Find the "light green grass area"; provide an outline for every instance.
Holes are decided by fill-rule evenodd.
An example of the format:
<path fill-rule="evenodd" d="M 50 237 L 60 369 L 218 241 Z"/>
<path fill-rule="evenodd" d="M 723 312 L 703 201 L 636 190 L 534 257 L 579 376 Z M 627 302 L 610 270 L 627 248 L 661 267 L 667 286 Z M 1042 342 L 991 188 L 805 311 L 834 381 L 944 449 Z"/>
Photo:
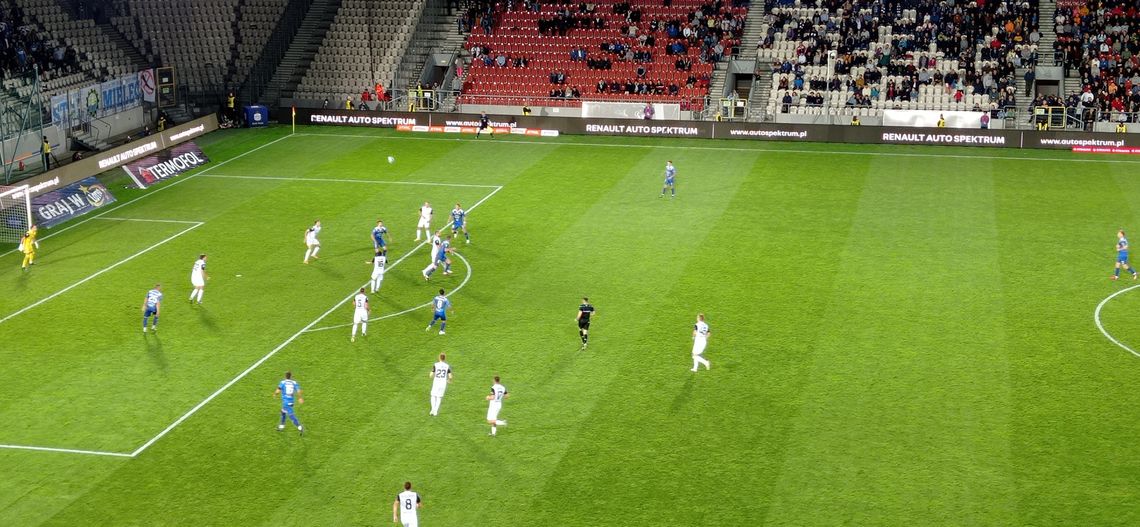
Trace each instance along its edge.
<path fill-rule="evenodd" d="M 1140 230 L 1140 163 L 1125 157 L 1081 157 L 1063 153 L 594 137 L 469 139 L 371 130 L 304 127 L 221 131 L 201 139 L 212 164 L 144 191 L 124 189 L 122 178 L 110 180 L 118 204 L 43 233 L 36 268 L 21 273 L 17 253 L 0 256 L 0 345 L 4 392 L 0 400 L 0 444 L 103 452 L 107 455 L 0 448 L 0 525 L 384 525 L 400 485 L 410 479 L 424 498 L 420 525 L 702 525 L 1135 525 L 1139 520 L 1140 448 L 1133 439 L 1140 359 L 1103 337 L 1092 314 L 1103 298 L 1135 283 L 1110 281 L 1116 228 Z M 413 241 L 417 209 L 425 200 L 434 204 L 437 229 L 457 201 L 468 209 L 473 244 L 456 243 L 455 274 L 422 279 L 429 249 Z M 390 228 L 389 272 L 376 296 L 368 337 L 349 343 L 350 295 L 369 278 L 370 231 L 378 218 Z M 1140 348 L 1139 288 L 1103 305 L 1105 330 L 1126 346 Z M 274 387 L 289 369 L 305 391 L 298 413 L 308 431 L 278 431 Z M 428 417 L 429 369 L 443 351 L 456 372 L 438 417 Z M 691 328 L 698 311 L 709 317 L 711 370 L 690 373 Z M 446 336 L 424 331 L 431 296 L 460 285 Z M 159 334 L 142 335 L 139 309 L 146 291 L 160 281 L 166 294 Z M 498 437 L 488 437 L 485 396 L 495 374 L 510 389 Z M 188 303 L 190 267 L 199 253 L 208 253 L 210 279 L 202 306 Z M 580 350 L 573 317 L 584 294 L 598 309 L 588 350 Z M 304 266 L 302 232 L 317 218 L 323 222 L 321 259 Z M 678 166 L 678 198 L 658 197 L 666 159 Z"/>

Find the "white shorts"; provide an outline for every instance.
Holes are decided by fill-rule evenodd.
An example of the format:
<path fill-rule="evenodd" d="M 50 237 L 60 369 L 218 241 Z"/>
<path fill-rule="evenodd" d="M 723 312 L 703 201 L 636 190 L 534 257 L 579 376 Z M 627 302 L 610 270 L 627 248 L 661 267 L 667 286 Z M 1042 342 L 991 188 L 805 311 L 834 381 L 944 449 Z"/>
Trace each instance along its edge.
<path fill-rule="evenodd" d="M 491 401 L 488 408 L 487 415 L 487 420 L 492 421 L 497 420 L 499 414 L 501 409 L 502 403 L 495 401 Z"/>
<path fill-rule="evenodd" d="M 313 239 L 309 240 L 306 240 L 306 246 L 310 248 L 317 247 L 321 246 L 319 240 Z"/>
<path fill-rule="evenodd" d="M 438 386 L 433 384 L 430 395 L 433 397 L 444 397 L 446 389 L 446 384 L 440 385 Z"/>
<path fill-rule="evenodd" d="M 430 219 L 420 218 L 417 227 L 417 229 L 430 229 Z"/>
<path fill-rule="evenodd" d="M 368 311 L 360 309 L 355 310 L 353 322 L 354 324 L 363 323 L 368 321 Z"/>
<path fill-rule="evenodd" d="M 707 344 L 707 340 L 701 339 L 695 339 L 694 342 L 692 352 L 693 355 L 701 355 L 704 351 Z"/>
<path fill-rule="evenodd" d="M 407 519 L 401 518 L 401 525 L 404 527 L 418 527 L 418 517 L 414 517 L 416 518 L 411 518 Z"/>
<path fill-rule="evenodd" d="M 382 280 L 382 279 L 384 275 L 384 271 L 382 270 L 376 269 L 378 270 L 374 270 L 371 276 L 372 281 L 373 280 Z"/>
<path fill-rule="evenodd" d="M 192 286 L 196 288 L 205 286 L 205 279 L 200 275 L 194 274 L 196 275 L 192 275 L 191 280 Z"/>

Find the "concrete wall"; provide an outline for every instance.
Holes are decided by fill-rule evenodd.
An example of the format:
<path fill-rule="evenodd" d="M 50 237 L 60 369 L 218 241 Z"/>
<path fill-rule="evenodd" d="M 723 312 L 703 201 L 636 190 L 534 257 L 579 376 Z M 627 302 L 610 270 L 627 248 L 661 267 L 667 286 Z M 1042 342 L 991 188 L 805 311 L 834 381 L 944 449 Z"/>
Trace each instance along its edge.
<path fill-rule="evenodd" d="M 11 138 L 0 143 L 0 152 L 2 152 L 4 162 L 21 161 L 28 167 L 41 167 L 41 160 L 40 151 L 43 137 L 46 136 L 52 146 L 52 152 L 57 157 L 69 155 L 68 141 L 62 131 L 54 125 L 49 125 L 44 127 L 42 136 L 39 130 L 32 130 L 18 136 Z"/>

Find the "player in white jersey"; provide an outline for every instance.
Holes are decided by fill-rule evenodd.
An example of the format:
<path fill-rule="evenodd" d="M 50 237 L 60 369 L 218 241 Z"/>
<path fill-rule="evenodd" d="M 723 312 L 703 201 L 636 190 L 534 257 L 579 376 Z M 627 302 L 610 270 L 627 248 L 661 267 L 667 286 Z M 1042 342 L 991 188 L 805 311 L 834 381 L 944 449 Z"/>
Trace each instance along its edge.
<path fill-rule="evenodd" d="M 448 384 L 452 381 L 453 375 L 450 367 L 446 360 L 445 354 L 441 353 L 439 356 L 439 361 L 433 365 L 431 376 L 433 380 L 431 391 L 431 409 L 429 415 L 434 416 L 438 415 L 439 408 L 446 390 Z"/>
<path fill-rule="evenodd" d="M 375 293 L 379 290 L 384 276 L 386 264 L 386 256 L 383 247 L 377 249 L 373 258 L 365 262 L 373 265 L 373 269 L 370 280 L 370 292 Z"/>
<path fill-rule="evenodd" d="M 404 490 L 398 494 L 393 504 L 393 522 L 401 524 L 404 527 L 418 527 L 418 509 L 422 507 L 422 503 L 420 495 L 412 490 L 412 486 L 411 482 L 404 482 Z"/>
<path fill-rule="evenodd" d="M 354 343 L 358 327 L 360 327 L 362 336 L 366 336 L 367 332 L 367 324 L 370 313 L 370 307 L 367 295 L 365 293 L 365 288 L 361 287 L 358 294 L 353 298 L 354 314 L 352 329 L 352 335 L 350 341 Z"/>
<path fill-rule="evenodd" d="M 318 258 L 317 254 L 320 248 L 320 243 L 318 237 L 321 230 L 321 224 L 320 220 L 316 220 L 314 224 L 309 228 L 306 229 L 304 235 L 304 242 L 306 246 L 306 250 L 303 263 L 308 264 L 310 257 L 316 259 Z"/>
<path fill-rule="evenodd" d="M 442 246 L 442 241 L 441 237 L 437 234 L 433 234 L 431 237 L 431 259 L 432 263 L 434 263 Z"/>
<path fill-rule="evenodd" d="M 438 257 L 441 250 L 443 250 L 443 242 L 438 234 L 434 234 L 431 239 L 431 253 L 429 265 L 422 270 L 421 273 L 425 280 L 429 280 L 431 275 L 436 270 Z"/>
<path fill-rule="evenodd" d="M 711 333 L 708 325 L 705 321 L 704 313 L 698 314 L 696 323 L 694 323 L 692 356 L 693 362 L 692 372 L 698 371 L 698 365 L 704 365 L 707 369 L 711 369 L 711 365 L 709 361 L 703 358 L 702 355 L 707 345 L 709 335 Z"/>
<path fill-rule="evenodd" d="M 430 226 L 433 212 L 430 203 L 425 201 L 419 210 L 419 219 L 417 224 L 415 241 L 420 241 L 420 232 L 423 231 L 424 237 L 426 239 L 431 239 L 431 228 Z"/>
<path fill-rule="evenodd" d="M 208 279 L 206 268 L 207 254 L 201 254 L 193 265 L 191 275 L 191 281 L 193 288 L 189 299 L 192 303 L 196 301 L 201 305 L 204 292 L 204 288 Z"/>
<path fill-rule="evenodd" d="M 489 403 L 487 414 L 487 419 L 488 423 L 491 427 L 490 435 L 493 436 L 497 435 L 497 426 L 507 426 L 506 420 L 499 420 L 498 417 L 502 407 L 502 403 L 505 398 L 509 397 L 509 393 L 506 388 L 500 382 L 500 377 L 495 375 L 493 384 L 491 388 L 491 392 L 486 398 Z"/>

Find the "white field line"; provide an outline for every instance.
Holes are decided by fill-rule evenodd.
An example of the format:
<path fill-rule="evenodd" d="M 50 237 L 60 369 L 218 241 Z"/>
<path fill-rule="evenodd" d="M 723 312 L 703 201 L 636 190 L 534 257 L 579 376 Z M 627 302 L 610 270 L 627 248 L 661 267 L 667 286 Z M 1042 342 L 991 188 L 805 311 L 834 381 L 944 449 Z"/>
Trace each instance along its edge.
<path fill-rule="evenodd" d="M 452 254 L 462 260 L 467 269 L 466 275 L 460 284 L 444 296 L 450 297 L 462 289 L 470 280 L 473 272 L 468 260 L 459 253 L 453 251 Z M 415 311 L 431 305 L 431 301 L 394 313 L 387 314 L 377 317 L 368 319 L 368 322 L 375 322 L 386 319 L 395 317 Z M 347 323 L 328 326 L 324 326 L 307 330 L 309 333 L 350 327 L 352 323 Z"/>
<path fill-rule="evenodd" d="M 203 222 L 184 220 L 149 219 L 141 218 L 104 217 L 97 218 L 91 218 L 94 219 L 109 221 L 140 222 L 170 223 L 181 224 L 192 224 L 205 223 Z"/>
<path fill-rule="evenodd" d="M 1126 288 L 1116 292 L 1103 299 L 1096 307 L 1094 313 L 1094 320 L 1097 327 L 1100 331 L 1109 341 L 1133 355 L 1140 358 L 1140 353 L 1119 341 L 1106 331 L 1101 321 L 1100 315 L 1103 307 L 1112 299 L 1120 295 L 1135 289 L 1140 288 L 1140 283 Z"/>
<path fill-rule="evenodd" d="M 968 159 L 1062 162 L 1140 164 L 1140 159 L 1069 158 L 950 154 L 889 152 L 871 151 L 848 151 L 758 147 L 754 148 L 733 147 L 671 145 L 666 146 L 637 144 L 572 142 L 509 140 L 484 140 L 460 138 L 402 136 L 387 136 L 360 134 L 303 133 L 295 134 L 301 136 L 348 137 L 384 140 L 403 140 L 498 143 L 555 146 L 579 146 L 621 148 L 641 148 L 645 149 L 666 148 L 673 150 L 684 150 L 787 153 L 896 157 Z M 891 144 L 888 146 L 923 146 L 915 145 Z"/>
<path fill-rule="evenodd" d="M 134 456 L 128 453 L 124 453 L 88 450 L 34 446 L 20 445 L 0 444 L 0 449 L 27 450 L 34 451 L 53 452 L 75 454 L 79 454 L 114 457 L 124 457 L 129 458 Z"/>
<path fill-rule="evenodd" d="M 196 405 L 160 432 L 131 453 L 130 457 L 136 457 L 192 416 L 203 407 L 275 355 L 332 313 L 353 298 L 357 292 L 358 287 L 319 316 L 277 346 L 268 353 Z M 426 240 L 411 249 L 392 264 L 389 268 L 394 268 L 431 240 Z M 494 190 L 472 205 L 467 211 L 472 211 L 503 188 L 502 186 L 496 186 Z"/>
<path fill-rule="evenodd" d="M 470 184 L 452 183 L 426 182 L 379 180 L 333 178 L 280 177 L 274 176 L 254 176 L 211 174 L 202 175 L 202 177 L 214 178 L 281 181 L 324 182 L 345 183 L 382 184 L 405 185 L 431 186 L 452 187 L 483 188 L 497 188 L 499 185 Z"/>
<path fill-rule="evenodd" d="M 87 282 L 160 246 L 204 224 L 203 222 L 192 222 L 193 225 L 127 257 L 84 278 L 36 302 L 6 316 L 0 319 L 1 324 L 23 313 L 55 298 Z"/>
<path fill-rule="evenodd" d="M 286 135 L 262 145 L 207 167 L 203 171 L 177 178 L 167 184 L 157 187 L 152 191 L 123 202 L 119 202 L 96 214 L 43 236 L 38 240 L 45 240 L 91 221 L 102 217 L 115 210 L 180 184 L 218 168 L 238 159 L 290 137 L 290 135 Z M 0 258 L 16 252 L 16 248 L 0 254 Z"/>

